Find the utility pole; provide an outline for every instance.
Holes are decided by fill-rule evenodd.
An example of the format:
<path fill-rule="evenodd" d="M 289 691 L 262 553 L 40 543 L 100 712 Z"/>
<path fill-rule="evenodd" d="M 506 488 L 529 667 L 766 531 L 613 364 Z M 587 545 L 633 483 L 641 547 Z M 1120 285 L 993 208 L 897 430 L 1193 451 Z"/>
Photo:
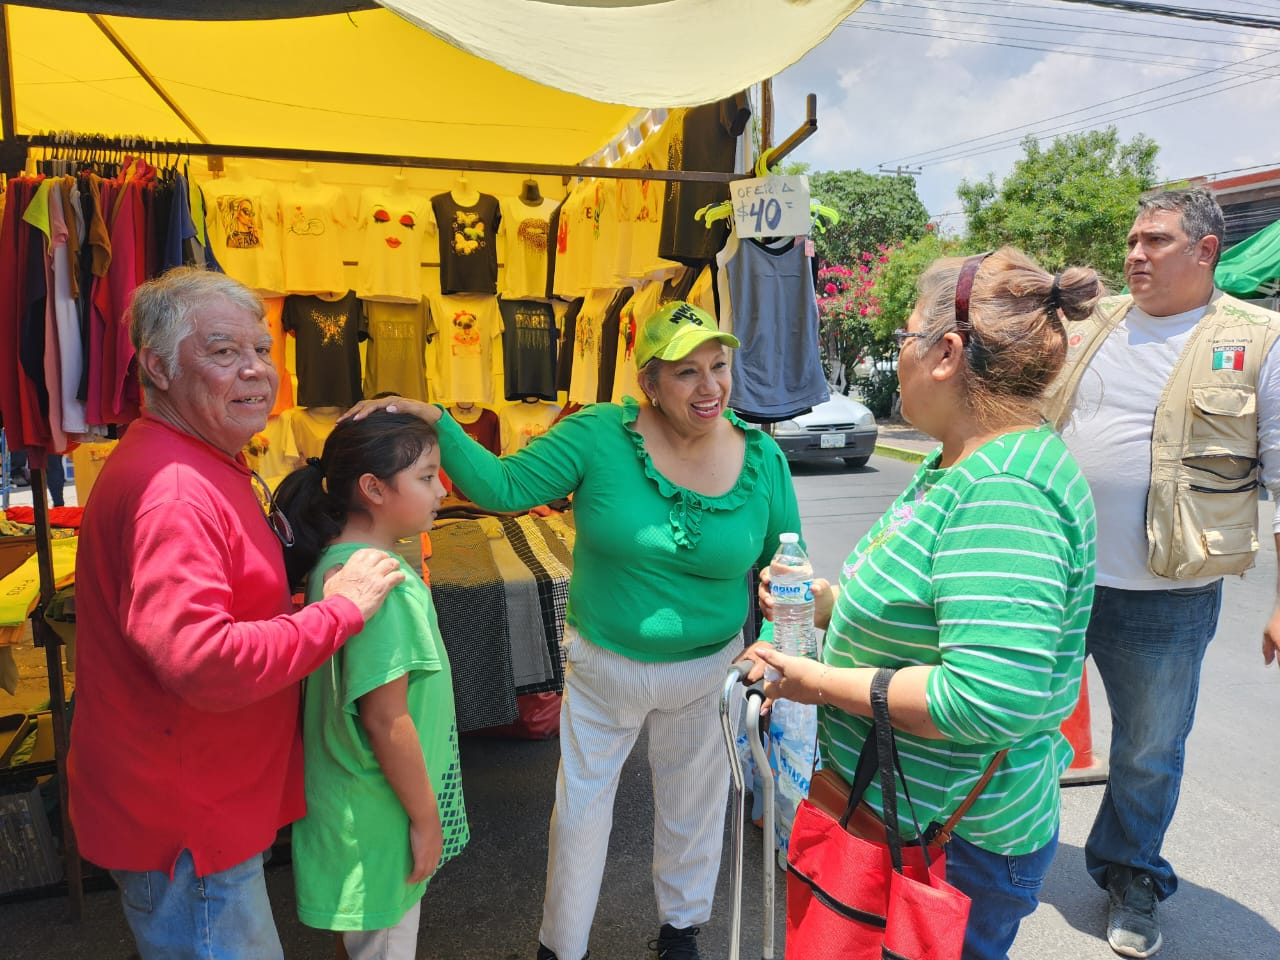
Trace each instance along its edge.
<path fill-rule="evenodd" d="M 899 165 L 895 168 L 888 170 L 884 164 L 879 164 L 878 171 L 881 175 L 908 176 L 917 177 L 923 175 L 923 168 L 913 169 Z"/>

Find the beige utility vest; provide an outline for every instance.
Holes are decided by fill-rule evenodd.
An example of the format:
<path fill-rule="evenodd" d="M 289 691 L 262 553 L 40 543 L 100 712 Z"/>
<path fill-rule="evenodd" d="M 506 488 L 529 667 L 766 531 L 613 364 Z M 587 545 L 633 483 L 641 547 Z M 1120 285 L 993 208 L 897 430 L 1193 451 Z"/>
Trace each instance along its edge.
<path fill-rule="evenodd" d="M 1155 412 L 1151 450 L 1151 477 L 1146 512 L 1149 569 L 1154 575 L 1179 580 L 1242 573 L 1253 566 L 1258 548 L 1257 491 L 1261 478 L 1258 457 L 1256 388 L 1262 363 L 1280 332 L 1280 316 L 1215 290 L 1204 315 L 1190 335 L 1164 389 Z M 1041 411 L 1060 430 L 1069 417 L 1078 385 L 1094 354 L 1134 305 L 1128 295 L 1104 299 L 1089 320 L 1068 326 L 1068 357 L 1062 373 L 1046 392 Z"/>

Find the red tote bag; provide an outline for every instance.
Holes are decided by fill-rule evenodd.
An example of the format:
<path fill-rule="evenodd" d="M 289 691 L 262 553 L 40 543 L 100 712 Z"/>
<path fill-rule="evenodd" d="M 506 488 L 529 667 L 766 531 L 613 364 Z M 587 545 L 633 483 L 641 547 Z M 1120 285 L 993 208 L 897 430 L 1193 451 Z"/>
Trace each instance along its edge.
<path fill-rule="evenodd" d="M 871 686 L 876 729 L 863 749 L 845 817 L 837 819 L 806 800 L 799 805 L 792 829 L 788 858 L 786 937 L 786 960 L 960 960 L 970 905 L 969 898 L 945 881 L 945 857 L 940 849 L 926 847 L 922 841 L 902 841 L 898 829 L 894 767 L 900 768 L 888 716 L 887 691 L 891 670 L 880 670 Z M 877 767 L 881 780 L 886 818 L 883 837 L 869 838 L 851 835 L 846 827 Z"/>

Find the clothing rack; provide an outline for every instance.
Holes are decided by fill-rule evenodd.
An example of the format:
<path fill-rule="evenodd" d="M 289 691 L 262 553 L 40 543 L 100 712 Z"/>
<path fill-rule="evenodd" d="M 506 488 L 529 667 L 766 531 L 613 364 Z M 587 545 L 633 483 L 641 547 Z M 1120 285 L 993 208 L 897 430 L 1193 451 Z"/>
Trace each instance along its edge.
<path fill-rule="evenodd" d="M 19 149 L 41 148 L 73 152 L 84 149 L 131 151 L 148 155 L 225 157 L 382 166 L 459 171 L 611 179 L 628 179 L 685 182 L 712 182 L 727 183 L 751 177 L 753 173 L 643 169 L 604 166 L 513 161 L 494 161 L 372 153 L 203 143 L 163 140 L 142 137 L 46 133 L 35 135 L 15 135 L 11 144 Z M 817 95 L 810 93 L 807 97 L 805 122 L 777 147 L 770 158 L 771 163 L 778 163 L 817 130 Z"/>

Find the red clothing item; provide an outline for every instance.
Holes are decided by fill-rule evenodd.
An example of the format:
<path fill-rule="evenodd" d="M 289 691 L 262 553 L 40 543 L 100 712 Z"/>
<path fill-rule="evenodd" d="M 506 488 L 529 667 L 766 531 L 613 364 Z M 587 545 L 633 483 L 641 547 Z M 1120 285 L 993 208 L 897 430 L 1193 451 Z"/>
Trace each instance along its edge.
<path fill-rule="evenodd" d="M 83 856 L 107 869 L 171 871 L 182 850 L 190 849 L 198 876 L 223 871 L 271 845 L 278 829 L 305 813 L 299 719 L 300 682 L 364 625 L 358 607 L 346 598 L 332 597 L 292 613 L 281 549 L 262 512 L 245 466 L 193 436 L 146 414 L 130 429 L 102 470 L 84 514 L 77 561 L 78 681 L 68 769 L 71 813 Z"/>

